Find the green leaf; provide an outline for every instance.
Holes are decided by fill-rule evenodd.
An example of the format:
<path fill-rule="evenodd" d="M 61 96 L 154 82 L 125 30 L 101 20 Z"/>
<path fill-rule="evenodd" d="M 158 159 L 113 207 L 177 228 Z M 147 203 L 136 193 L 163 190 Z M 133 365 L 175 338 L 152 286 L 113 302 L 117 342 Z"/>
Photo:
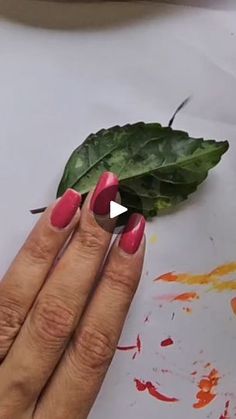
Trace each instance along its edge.
<path fill-rule="evenodd" d="M 72 154 L 65 168 L 63 176 L 59 186 L 57 196 L 61 196 L 68 187 L 73 188 L 85 195 L 95 185 L 100 175 L 105 171 L 112 171 L 118 175 L 121 186 L 122 203 L 135 211 L 141 211 L 147 216 L 153 216 L 163 209 L 170 209 L 187 198 L 208 175 L 208 171 L 216 165 L 229 146 L 228 141 L 220 141 L 191 138 L 186 132 L 174 130 L 168 127 L 163 127 L 157 123 L 140 123 L 122 127 L 116 126 L 109 129 L 103 129 L 95 134 L 91 134 Z M 137 200 L 136 194 L 140 197 Z"/>

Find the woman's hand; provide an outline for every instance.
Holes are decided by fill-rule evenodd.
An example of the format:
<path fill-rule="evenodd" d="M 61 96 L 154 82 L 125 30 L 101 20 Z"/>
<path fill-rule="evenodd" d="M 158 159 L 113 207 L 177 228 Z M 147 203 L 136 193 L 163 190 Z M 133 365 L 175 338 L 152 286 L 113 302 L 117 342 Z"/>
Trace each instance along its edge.
<path fill-rule="evenodd" d="M 144 231 L 145 222 L 143 217 L 139 215 L 132 216 L 122 236 L 115 241 L 104 263 L 112 235 L 113 220 L 108 221 L 110 229 L 103 229 L 95 220 L 94 213 L 103 218 L 109 211 L 110 200 L 115 200 L 118 192 L 118 181 L 115 175 L 107 172 L 102 175 L 96 188 L 87 198 L 80 213 L 81 195 L 70 189 L 45 212 L 28 238 L 0 284 L 0 419 L 82 419 L 86 418 L 96 397 L 115 351 L 126 315 L 140 279 L 145 248 Z M 59 261 L 55 262 L 58 254 L 64 249 Z"/>

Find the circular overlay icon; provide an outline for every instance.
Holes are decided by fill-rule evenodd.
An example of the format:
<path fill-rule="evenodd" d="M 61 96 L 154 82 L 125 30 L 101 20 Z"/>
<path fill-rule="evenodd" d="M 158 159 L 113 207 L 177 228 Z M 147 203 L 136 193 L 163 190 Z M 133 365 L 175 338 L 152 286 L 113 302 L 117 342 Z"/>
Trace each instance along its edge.
<path fill-rule="evenodd" d="M 118 234 L 122 233 L 123 229 L 127 222 L 131 214 L 135 212 L 142 212 L 142 201 L 138 196 L 135 191 L 125 187 L 125 189 L 121 188 L 117 194 L 114 186 L 110 186 L 101 191 L 96 197 L 93 206 L 94 213 L 96 222 L 106 231 L 112 233 Z M 116 199 L 112 199 L 115 195 Z M 106 215 L 100 215 L 101 213 Z"/>

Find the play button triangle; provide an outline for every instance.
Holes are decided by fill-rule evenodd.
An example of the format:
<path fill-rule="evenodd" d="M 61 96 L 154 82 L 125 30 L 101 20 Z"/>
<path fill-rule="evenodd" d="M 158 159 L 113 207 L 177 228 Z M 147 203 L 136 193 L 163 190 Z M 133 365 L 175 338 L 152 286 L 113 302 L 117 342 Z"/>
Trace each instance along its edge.
<path fill-rule="evenodd" d="M 125 207 L 113 201 L 110 201 L 110 217 L 111 219 L 116 217 L 128 211 L 129 210 Z"/>

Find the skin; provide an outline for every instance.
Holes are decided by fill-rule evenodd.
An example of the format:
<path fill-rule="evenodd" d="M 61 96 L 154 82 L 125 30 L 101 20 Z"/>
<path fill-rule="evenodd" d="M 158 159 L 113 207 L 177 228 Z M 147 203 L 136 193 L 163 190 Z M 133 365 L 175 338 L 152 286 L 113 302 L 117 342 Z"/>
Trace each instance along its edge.
<path fill-rule="evenodd" d="M 89 208 L 90 194 L 83 205 L 82 210 L 78 210 L 71 223 L 65 229 L 57 229 L 51 225 L 50 216 L 55 203 L 46 210 L 31 233 L 0 284 L 0 419 L 86 419 L 99 391 L 116 349 L 125 319 L 140 279 L 145 249 L 145 238 L 135 254 L 127 254 L 118 245 L 118 238 L 113 245 L 103 266 L 112 235 L 97 224 Z M 55 263 L 55 259 L 66 243 L 60 262 Z"/>

